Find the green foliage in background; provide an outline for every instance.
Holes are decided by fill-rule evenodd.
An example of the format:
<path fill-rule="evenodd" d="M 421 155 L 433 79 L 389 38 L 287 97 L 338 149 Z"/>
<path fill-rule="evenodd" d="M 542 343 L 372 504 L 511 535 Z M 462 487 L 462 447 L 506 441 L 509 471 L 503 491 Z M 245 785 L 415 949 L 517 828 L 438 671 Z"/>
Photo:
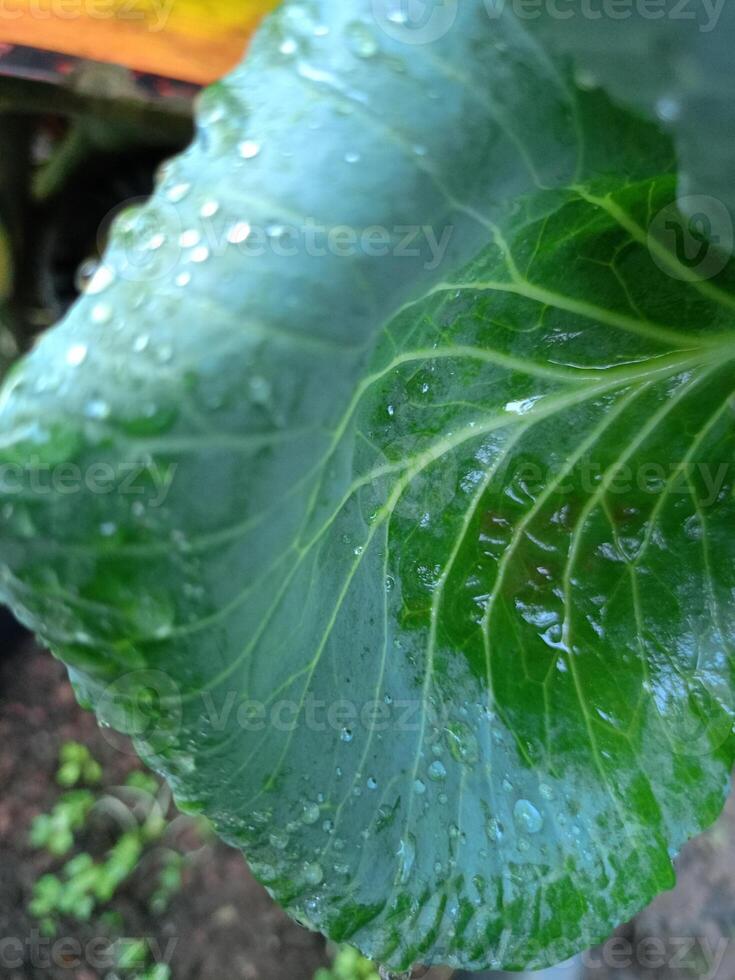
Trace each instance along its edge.
<path fill-rule="evenodd" d="M 313 980 L 380 980 L 377 969 L 373 963 L 361 955 L 351 946 L 340 946 L 335 951 L 333 961 L 329 968 L 321 968 L 316 971 Z"/>
<path fill-rule="evenodd" d="M 98 784 L 102 776 L 102 769 L 86 747 L 76 742 L 67 742 L 62 747 L 60 753 L 60 766 L 57 773 L 57 782 L 62 786 L 70 788 L 81 782 L 90 785 Z"/>
<path fill-rule="evenodd" d="M 181 887 L 187 856 L 165 846 L 164 838 L 171 824 L 169 791 L 148 773 L 133 771 L 128 776 L 124 787 L 116 792 L 94 793 L 85 789 L 74 789 L 63 794 L 50 813 L 36 816 L 31 826 L 30 843 L 34 848 L 46 850 L 53 858 L 66 856 L 90 828 L 92 818 L 113 820 L 116 831 L 112 845 L 100 860 L 80 849 L 65 862 L 58 873 L 45 874 L 35 882 L 29 912 L 40 921 L 44 935 L 56 935 L 62 917 L 85 923 L 110 904 L 139 867 L 143 858 L 157 853 L 155 876 L 156 885 L 149 902 L 151 913 L 162 914 Z M 103 769 L 84 745 L 69 742 L 61 747 L 57 782 L 65 787 L 81 781 L 100 783 Z M 197 821 L 197 830 L 205 840 L 208 832 L 204 821 Z"/>

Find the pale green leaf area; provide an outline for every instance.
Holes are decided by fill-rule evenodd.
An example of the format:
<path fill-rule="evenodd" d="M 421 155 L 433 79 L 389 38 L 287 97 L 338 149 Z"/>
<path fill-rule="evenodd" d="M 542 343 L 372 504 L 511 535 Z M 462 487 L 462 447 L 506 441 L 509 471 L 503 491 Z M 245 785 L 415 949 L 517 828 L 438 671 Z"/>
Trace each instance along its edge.
<path fill-rule="evenodd" d="M 705 206 L 709 211 L 714 234 L 727 239 L 732 247 L 732 222 L 735 211 L 735 197 L 731 176 L 735 160 L 735 83 L 732 70 L 732 52 L 735 41 L 735 6 L 725 0 L 704 0 L 700 3 L 666 0 L 608 3 L 602 0 L 544 6 L 547 16 L 532 11 L 525 21 L 528 29 L 557 52 L 573 59 L 579 81 L 584 86 L 604 85 L 610 95 L 658 120 L 671 132 L 676 144 L 679 161 L 679 192 L 689 214 L 697 214 Z M 498 9 L 499 0 L 487 0 L 489 10 Z"/>
<path fill-rule="evenodd" d="M 135 734 L 141 754 L 168 777 L 184 810 L 203 810 L 292 916 L 396 969 L 427 961 L 467 967 L 540 967 L 592 944 L 674 881 L 672 857 L 683 842 L 713 821 L 724 802 L 733 755 L 733 382 L 735 283 L 732 267 L 705 281 L 646 230 L 677 194 L 672 148 L 654 127 L 613 109 L 600 92 L 581 92 L 511 16 L 488 24 L 483 3 L 463 3 L 454 31 L 410 51 L 371 23 L 369 2 L 325 2 L 287 5 L 266 23 L 245 65 L 204 97 L 195 145 L 169 166 L 150 205 L 119 221 L 104 270 L 64 323 L 47 335 L 7 382 L 0 411 L 0 460 L 24 466 L 22 489 L 6 492 L 0 533 L 3 591 L 13 607 L 68 665 L 81 699 L 107 723 Z M 440 262 L 419 234 L 420 255 L 314 252 L 303 232 L 308 220 L 327 228 L 428 226 L 451 237 Z M 72 464 L 84 475 L 104 463 L 117 475 L 112 490 L 47 488 L 48 475 Z M 248 230 L 264 229 L 269 247 L 247 254 Z"/>

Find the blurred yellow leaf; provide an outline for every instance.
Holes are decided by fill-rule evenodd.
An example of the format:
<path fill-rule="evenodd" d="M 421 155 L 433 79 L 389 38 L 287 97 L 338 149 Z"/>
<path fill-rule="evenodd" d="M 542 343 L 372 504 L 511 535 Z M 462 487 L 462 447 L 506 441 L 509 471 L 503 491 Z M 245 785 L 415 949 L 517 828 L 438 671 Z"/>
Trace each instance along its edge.
<path fill-rule="evenodd" d="M 207 83 L 221 76 L 237 63 L 260 19 L 278 4 L 279 0 L 8 0 L 0 9 L 0 42 L 28 45 L 95 60 L 120 64 L 130 68 L 190 82 Z"/>

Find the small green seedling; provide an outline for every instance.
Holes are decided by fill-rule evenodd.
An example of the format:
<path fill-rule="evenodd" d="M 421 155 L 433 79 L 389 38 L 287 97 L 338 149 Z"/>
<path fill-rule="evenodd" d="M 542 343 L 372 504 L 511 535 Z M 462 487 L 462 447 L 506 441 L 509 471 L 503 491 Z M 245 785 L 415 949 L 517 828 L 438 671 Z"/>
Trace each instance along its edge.
<path fill-rule="evenodd" d="M 46 849 L 53 856 L 60 857 L 68 853 L 74 843 L 74 834 L 83 828 L 89 813 L 95 801 L 94 795 L 87 790 L 73 790 L 62 796 L 50 813 L 38 815 L 32 822 L 30 834 L 30 841 L 33 847 Z"/>
<path fill-rule="evenodd" d="M 378 970 L 370 960 L 364 957 L 353 947 L 345 945 L 337 948 L 332 965 L 329 969 L 325 968 L 318 969 L 314 976 L 314 980 L 380 980 Z"/>
<path fill-rule="evenodd" d="M 178 852 L 170 851 L 165 854 L 162 867 L 159 873 L 158 886 L 149 902 L 150 910 L 156 914 L 162 914 L 169 907 L 171 900 L 181 889 L 183 882 L 183 873 L 186 863 L 186 858 Z"/>
<path fill-rule="evenodd" d="M 45 849 L 55 857 L 64 856 L 72 847 L 75 833 L 82 829 L 96 798 L 87 790 L 79 789 L 66 793 L 58 802 L 50 813 L 37 816 L 32 823 L 30 838 L 32 846 Z M 71 740 L 63 744 L 59 754 L 59 765 L 56 775 L 56 783 L 70 790 L 80 783 L 96 785 L 102 777 L 102 769 L 87 747 Z"/>
<path fill-rule="evenodd" d="M 161 914 L 181 887 L 188 858 L 177 851 L 163 846 L 163 838 L 170 826 L 171 793 L 169 789 L 149 773 L 134 771 L 127 778 L 123 787 L 98 797 L 88 790 L 78 789 L 65 793 L 50 813 L 40 815 L 33 821 L 30 838 L 32 846 L 45 849 L 54 857 L 64 857 L 73 847 L 76 835 L 85 828 L 92 812 L 109 814 L 121 828 L 112 846 L 100 861 L 87 852 L 76 853 L 56 874 L 46 874 L 35 883 L 29 908 L 30 913 L 39 920 L 44 935 L 55 935 L 62 916 L 80 922 L 89 921 L 95 913 L 113 900 L 122 885 L 132 876 L 148 848 L 160 848 L 156 887 L 149 901 L 150 912 Z M 87 750 L 75 743 L 66 743 L 61 754 L 63 777 L 59 781 L 96 778 L 100 775 L 98 765 Z M 145 980 L 166 980 L 156 964 L 145 975 Z M 197 820 L 195 825 L 203 838 L 209 833 L 207 821 Z"/>
<path fill-rule="evenodd" d="M 123 834 L 111 849 L 103 861 L 97 863 L 89 853 L 78 854 L 64 865 L 59 875 L 48 874 L 39 879 L 35 884 L 29 910 L 33 916 L 52 922 L 62 916 L 79 921 L 88 921 L 97 907 L 110 901 L 120 886 L 134 871 L 142 854 L 143 846 L 140 836 L 135 830 Z"/>
<path fill-rule="evenodd" d="M 56 777 L 58 783 L 63 787 L 70 788 L 82 783 L 89 785 L 96 785 L 100 782 L 102 775 L 102 769 L 99 763 L 94 759 L 86 746 L 76 742 L 66 742 L 60 749 L 60 765 Z"/>
<path fill-rule="evenodd" d="M 145 939 L 121 939 L 115 945 L 115 970 L 106 980 L 115 980 L 122 975 L 128 980 L 171 980 L 171 969 L 166 963 L 150 963 L 150 951 Z"/>

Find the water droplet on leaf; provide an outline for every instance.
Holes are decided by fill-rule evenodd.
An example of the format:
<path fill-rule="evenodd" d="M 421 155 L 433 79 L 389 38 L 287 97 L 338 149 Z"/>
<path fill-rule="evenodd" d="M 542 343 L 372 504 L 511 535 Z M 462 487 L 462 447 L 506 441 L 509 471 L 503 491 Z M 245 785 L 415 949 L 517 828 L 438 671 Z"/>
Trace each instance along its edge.
<path fill-rule="evenodd" d="M 431 779 L 435 781 L 440 781 L 446 778 L 446 769 L 444 765 L 440 760 L 437 759 L 432 762 L 428 768 L 428 774 Z"/>
<path fill-rule="evenodd" d="M 260 144 L 252 140 L 246 140 L 240 143 L 238 150 L 241 157 L 248 160 L 257 157 L 261 150 Z"/>
<path fill-rule="evenodd" d="M 373 33 L 369 25 L 360 21 L 354 21 L 346 26 L 346 34 L 349 47 L 353 54 L 361 58 L 368 59 L 374 57 L 379 50 L 377 42 Z"/>
<path fill-rule="evenodd" d="M 524 799 L 520 799 L 515 803 L 513 814 L 515 823 L 519 830 L 531 834 L 537 833 L 542 829 L 543 823 L 543 818 L 540 812 L 530 801 Z"/>
<path fill-rule="evenodd" d="M 72 366 L 78 366 L 82 364 L 87 357 L 88 349 L 86 345 L 81 343 L 72 345 L 68 350 L 66 354 L 66 362 Z"/>

